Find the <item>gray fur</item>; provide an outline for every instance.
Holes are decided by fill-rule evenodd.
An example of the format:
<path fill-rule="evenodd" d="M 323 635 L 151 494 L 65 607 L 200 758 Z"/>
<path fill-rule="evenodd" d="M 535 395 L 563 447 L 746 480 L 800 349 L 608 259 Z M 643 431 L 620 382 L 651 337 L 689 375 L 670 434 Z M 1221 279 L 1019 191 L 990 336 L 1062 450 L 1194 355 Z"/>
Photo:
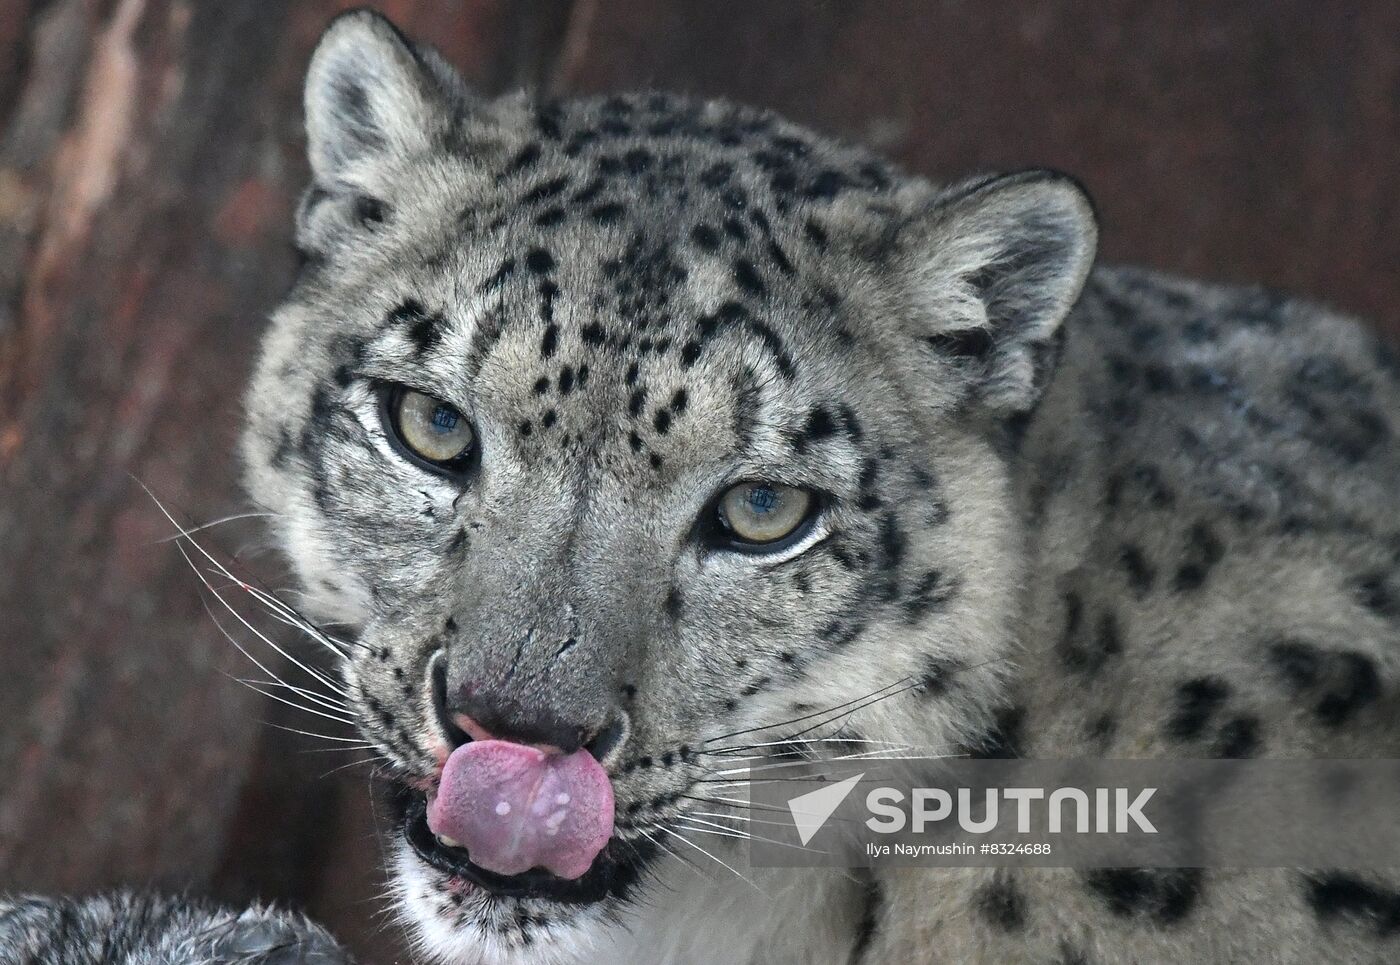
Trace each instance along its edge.
<path fill-rule="evenodd" d="M 301 577 L 314 616 L 353 625 L 360 645 L 343 669 L 360 725 L 412 787 L 430 787 L 448 745 L 432 710 L 431 666 L 441 653 L 450 687 L 479 686 L 502 696 L 517 724 L 563 720 L 587 735 L 624 715 L 627 739 L 608 758 L 617 789 L 619 847 L 644 848 L 689 809 L 697 781 L 725 763 L 700 752 L 725 735 L 844 703 L 905 679 L 923 682 L 851 719 L 852 734 L 929 750 L 1133 756 L 1229 754 L 1387 756 L 1395 752 L 1398 607 L 1396 364 L 1354 321 L 1261 291 L 1220 288 L 1092 264 L 1096 226 L 1084 193 L 1069 179 L 1041 171 L 939 188 L 761 111 L 650 94 L 560 102 L 473 98 L 438 57 L 362 12 L 336 20 L 314 57 L 306 97 L 313 184 L 301 207 L 297 236 L 309 263 L 269 331 L 247 403 L 246 480 Z M 1400 899 L 1393 885 L 1291 874 L 1135 876 L 930 871 L 859 886 L 842 877 L 743 869 L 741 849 L 709 836 L 700 843 L 764 884 L 764 900 L 731 877 L 711 885 L 660 852 L 631 892 L 584 906 L 461 893 L 399 842 L 395 870 L 401 908 L 428 953 L 442 960 L 845 961 L 858 944 L 870 960 L 1157 962 L 1174 960 L 1355 961 L 1394 958 Z M 696 542 L 695 522 L 728 483 L 766 477 L 829 493 L 829 507 L 809 537 L 771 557 L 713 551 Z M 400 382 L 450 401 L 474 422 L 482 461 L 467 483 L 426 472 L 397 453 L 380 419 L 375 386 Z"/>
<path fill-rule="evenodd" d="M 12 965 L 352 965 L 351 960 L 326 933 L 300 916 L 257 907 L 238 912 L 187 899 L 120 893 L 80 899 L 0 895 L 0 961 Z"/>

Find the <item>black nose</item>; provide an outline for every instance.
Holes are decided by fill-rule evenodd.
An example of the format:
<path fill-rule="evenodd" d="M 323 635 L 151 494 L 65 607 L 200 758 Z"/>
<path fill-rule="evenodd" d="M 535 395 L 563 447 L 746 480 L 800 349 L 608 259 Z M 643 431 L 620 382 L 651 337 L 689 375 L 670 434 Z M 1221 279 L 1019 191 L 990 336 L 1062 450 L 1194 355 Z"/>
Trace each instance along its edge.
<path fill-rule="evenodd" d="M 484 690 L 452 685 L 448 679 L 445 660 L 439 660 L 434 669 L 434 694 L 436 715 L 448 741 L 454 748 L 473 739 L 493 739 L 555 749 L 566 755 L 585 748 L 601 763 L 617 751 L 626 739 L 629 729 L 627 714 L 619 707 L 605 715 L 603 723 L 583 723 L 561 719 L 547 708 L 530 708 L 511 698 Z"/>

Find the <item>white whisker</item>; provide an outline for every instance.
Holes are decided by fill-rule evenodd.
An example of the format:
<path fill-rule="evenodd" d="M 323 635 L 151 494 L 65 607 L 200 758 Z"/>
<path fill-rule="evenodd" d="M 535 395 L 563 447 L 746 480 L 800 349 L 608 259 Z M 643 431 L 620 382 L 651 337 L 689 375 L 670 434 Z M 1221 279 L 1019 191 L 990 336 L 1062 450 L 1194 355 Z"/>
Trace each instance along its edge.
<path fill-rule="evenodd" d="M 346 702 L 333 697 L 325 696 L 311 690 L 295 686 L 280 680 L 266 681 L 238 678 L 233 678 L 241 683 L 260 686 L 267 686 L 291 691 L 307 698 L 327 709 L 338 712 L 353 712 Z"/>
<path fill-rule="evenodd" d="M 353 728 L 356 722 L 352 719 L 332 714 L 299 704 L 253 685 L 243 681 L 239 681 L 252 690 L 270 699 L 289 707 Z"/>
<path fill-rule="evenodd" d="M 282 514 L 267 512 L 247 512 L 227 516 L 198 525 L 184 528 L 182 532 L 156 540 L 155 543 L 165 543 L 174 541 L 189 534 L 198 532 L 231 522 L 249 519 L 277 517 Z"/>
<path fill-rule="evenodd" d="M 179 523 L 165 506 L 144 483 L 137 479 L 138 483 L 152 500 L 162 514 L 178 531 L 176 539 L 177 544 L 182 536 L 184 542 L 194 547 L 220 574 L 233 581 L 267 608 L 281 614 L 291 625 L 304 632 L 342 657 L 346 656 L 345 649 L 352 645 L 365 646 L 357 642 L 343 641 L 329 636 L 284 602 L 241 579 L 228 570 L 223 564 L 190 535 L 191 530 Z M 182 554 L 198 575 L 200 571 L 182 548 Z M 200 573 L 200 578 L 208 586 L 208 581 Z"/>
<path fill-rule="evenodd" d="M 732 732 L 705 740 L 707 744 L 737 736 L 790 725 L 817 717 L 821 717 L 852 705 L 859 705 L 833 719 L 839 719 L 864 706 L 866 701 L 878 701 L 895 694 L 884 693 L 905 683 L 911 679 L 907 676 L 873 692 L 827 709 L 783 721 Z M 812 729 L 833 722 L 829 720 L 813 725 Z M 917 686 L 916 681 L 908 686 Z"/>
<path fill-rule="evenodd" d="M 663 826 L 657 826 L 658 830 L 671 835 L 678 840 L 724 867 L 751 887 L 761 894 L 767 894 L 749 879 L 720 858 L 691 841 L 678 832 Z"/>
<path fill-rule="evenodd" d="M 198 577 L 225 609 L 247 629 L 276 652 L 333 692 L 341 692 L 331 680 L 290 654 L 255 627 L 240 613 L 220 595 L 207 578 L 194 564 L 181 543 L 176 545 Z M 266 673 L 272 673 L 262 668 Z"/>
<path fill-rule="evenodd" d="M 334 742 L 354 745 L 354 748 L 339 748 L 343 750 L 350 749 L 372 749 L 376 746 L 359 738 L 352 738 L 340 737 L 302 730 L 275 723 L 270 721 L 263 721 L 266 725 L 293 733 Z"/>
<path fill-rule="evenodd" d="M 691 829 L 697 831 L 704 827 L 714 829 L 713 833 L 722 833 L 727 836 L 739 837 L 746 840 L 752 838 L 750 833 L 736 828 L 732 828 L 686 814 L 677 815 L 676 820 L 699 826 Z"/>

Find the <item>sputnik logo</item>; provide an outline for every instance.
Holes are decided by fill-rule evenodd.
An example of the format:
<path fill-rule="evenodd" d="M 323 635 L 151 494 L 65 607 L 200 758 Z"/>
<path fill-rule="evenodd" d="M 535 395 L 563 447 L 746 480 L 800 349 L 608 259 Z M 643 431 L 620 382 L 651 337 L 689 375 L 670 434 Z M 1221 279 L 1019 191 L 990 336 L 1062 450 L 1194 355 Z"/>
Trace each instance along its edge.
<path fill-rule="evenodd" d="M 831 785 L 789 799 L 788 806 L 803 846 L 807 845 L 854 789 L 858 782 L 865 776 L 861 773 Z"/>

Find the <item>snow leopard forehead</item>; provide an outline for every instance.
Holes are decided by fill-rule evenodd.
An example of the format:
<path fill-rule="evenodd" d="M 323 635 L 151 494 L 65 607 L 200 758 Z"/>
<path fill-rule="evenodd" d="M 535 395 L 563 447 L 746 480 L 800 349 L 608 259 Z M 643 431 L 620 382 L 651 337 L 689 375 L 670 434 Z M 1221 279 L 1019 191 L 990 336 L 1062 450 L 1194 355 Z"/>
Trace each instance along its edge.
<path fill-rule="evenodd" d="M 425 155 L 392 159 L 367 173 L 349 198 L 313 187 L 301 210 L 301 235 L 311 262 L 298 294 L 309 315 L 340 314 L 335 331 L 309 321 L 306 342 L 322 341 L 336 368 L 376 368 L 382 378 L 408 382 L 405 370 L 416 372 L 425 390 L 451 399 L 527 462 L 582 465 L 586 455 L 616 473 L 665 476 L 707 443 L 731 451 L 754 443 L 757 410 L 768 397 L 788 395 L 792 403 L 775 415 L 774 431 L 795 434 L 827 396 L 817 429 L 842 423 L 839 381 L 830 375 L 856 342 L 846 300 L 858 296 L 864 268 L 847 250 L 853 234 L 843 221 L 894 219 L 894 174 L 864 153 L 830 144 L 765 112 L 654 93 L 545 104 L 515 98 L 462 114 Z M 878 240 L 881 226 L 860 235 Z"/>

